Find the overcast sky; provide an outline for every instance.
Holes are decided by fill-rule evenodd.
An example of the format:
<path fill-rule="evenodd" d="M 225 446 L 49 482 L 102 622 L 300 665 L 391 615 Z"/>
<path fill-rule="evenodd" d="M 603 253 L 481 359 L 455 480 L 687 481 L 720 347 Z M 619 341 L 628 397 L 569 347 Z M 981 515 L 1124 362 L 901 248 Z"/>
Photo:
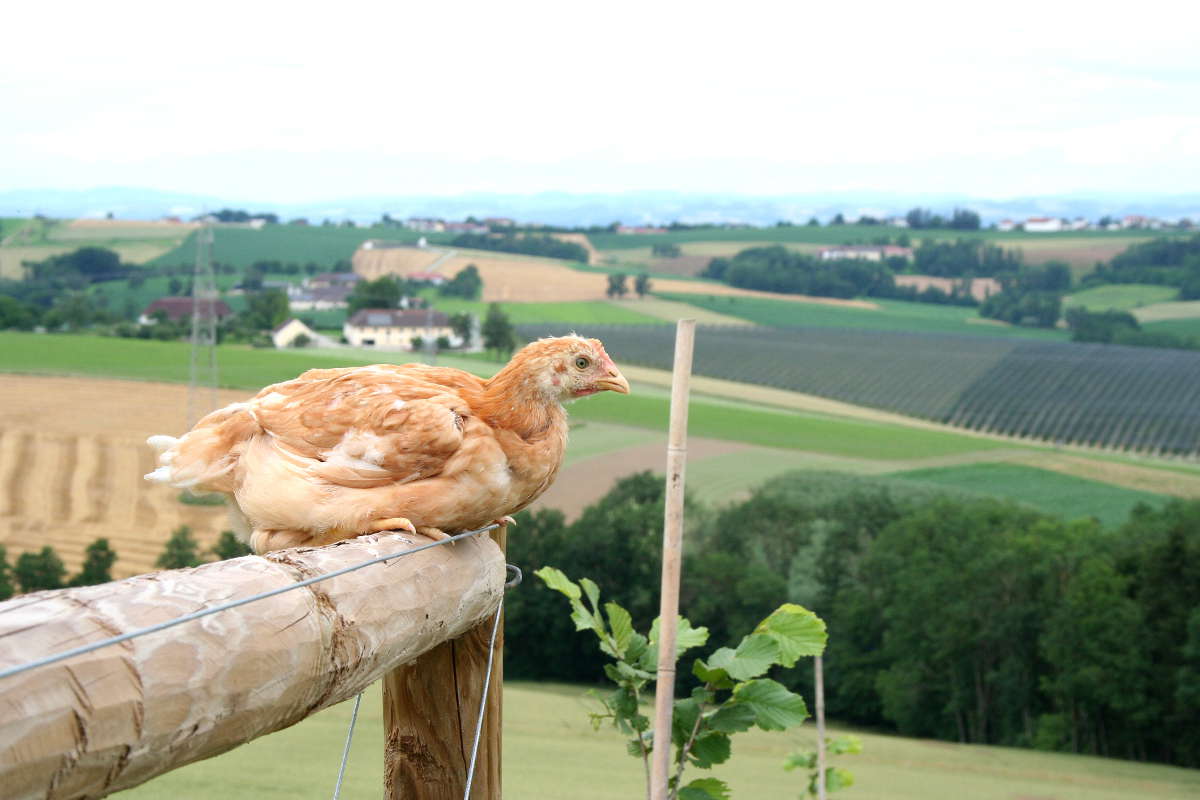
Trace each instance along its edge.
<path fill-rule="evenodd" d="M 1092 2 L 920 3 L 757 3 L 568 2 L 448 3 L 138 3 L 22 3 L 6 11 L 0 61 L 0 189 L 135 186 L 279 202 L 371 195 L 496 192 L 671 190 L 765 194 L 868 189 L 906 193 L 959 192 L 985 197 L 1094 191 L 1184 193 L 1200 188 L 1200 4 L 1145 2 L 1117 7 Z"/>

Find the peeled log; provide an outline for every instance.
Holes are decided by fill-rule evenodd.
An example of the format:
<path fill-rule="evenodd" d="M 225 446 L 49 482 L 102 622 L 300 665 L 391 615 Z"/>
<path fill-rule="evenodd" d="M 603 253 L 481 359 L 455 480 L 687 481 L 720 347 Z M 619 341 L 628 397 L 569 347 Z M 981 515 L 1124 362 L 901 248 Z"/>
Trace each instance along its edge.
<path fill-rule="evenodd" d="M 0 680 L 0 784 L 4 798 L 93 798 L 131 787 L 184 764 L 217 755 L 254 738 L 290 726 L 317 711 L 354 696 L 384 674 L 489 619 L 499 603 L 505 578 L 504 557 L 494 542 L 482 535 L 403 557 Z M 379 533 L 320 548 L 302 548 L 220 562 L 192 569 L 160 572 L 97 586 L 35 593 L 0 603 L 0 669 L 137 629 L 428 542 L 420 537 Z"/>

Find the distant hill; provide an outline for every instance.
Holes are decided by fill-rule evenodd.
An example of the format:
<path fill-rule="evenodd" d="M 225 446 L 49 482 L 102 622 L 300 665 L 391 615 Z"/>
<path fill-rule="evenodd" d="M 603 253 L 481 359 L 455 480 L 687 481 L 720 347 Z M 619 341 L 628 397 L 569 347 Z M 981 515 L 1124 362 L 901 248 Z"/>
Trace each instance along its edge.
<path fill-rule="evenodd" d="M 123 219 L 152 219 L 167 215 L 189 216 L 226 207 L 275 213 L 284 218 L 347 219 L 363 222 L 378 220 L 385 212 L 394 217 L 425 216 L 452 218 L 499 216 L 560 226 L 605 226 L 615 221 L 630 225 L 666 223 L 741 223 L 768 226 L 780 220 L 803 222 L 814 216 L 824 221 L 841 212 L 850 219 L 863 214 L 880 217 L 899 215 L 916 206 L 947 212 L 958 206 L 977 210 L 986 225 L 1002 219 L 1047 216 L 1098 218 L 1104 215 L 1138 214 L 1155 217 L 1200 219 L 1200 193 L 1173 195 L 1086 194 L 1036 197 L 991 198 L 954 194 L 902 194 L 854 191 L 777 195 L 695 194 L 664 191 L 611 194 L 548 192 L 533 194 L 472 193 L 453 196 L 380 195 L 322 199 L 305 203 L 275 203 L 234 196 L 214 196 L 128 187 L 103 187 L 84 190 L 26 189 L 0 192 L 0 216 L 28 216 L 39 214 L 55 217 L 103 216 L 108 213 Z"/>

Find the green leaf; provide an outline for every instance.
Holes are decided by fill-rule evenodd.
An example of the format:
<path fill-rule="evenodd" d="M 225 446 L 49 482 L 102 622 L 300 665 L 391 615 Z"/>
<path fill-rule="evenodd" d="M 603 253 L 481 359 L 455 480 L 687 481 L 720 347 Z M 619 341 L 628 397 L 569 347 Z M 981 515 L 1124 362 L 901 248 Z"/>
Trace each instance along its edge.
<path fill-rule="evenodd" d="M 693 666 L 693 674 L 704 683 L 720 689 L 733 688 L 733 682 L 726 671 L 722 668 L 716 667 L 712 667 L 702 659 L 696 659 Z"/>
<path fill-rule="evenodd" d="M 863 746 L 860 738 L 852 734 L 847 734 L 836 738 L 831 738 L 827 740 L 827 752 L 832 755 L 847 754 L 857 754 L 862 752 Z"/>
<path fill-rule="evenodd" d="M 687 618 L 680 616 L 677 623 L 675 656 L 677 660 L 680 654 L 692 648 L 706 644 L 709 633 L 706 627 L 694 628 Z M 655 658 L 657 661 L 657 646 L 660 636 L 660 619 L 656 618 L 652 624 L 649 636 L 650 647 L 655 650 Z"/>
<path fill-rule="evenodd" d="M 694 780 L 680 789 L 678 796 L 679 800 L 730 800 L 729 787 L 722 781 L 715 778 L 708 777 Z"/>
<path fill-rule="evenodd" d="M 780 647 L 770 635 L 755 634 L 743 638 L 736 651 L 732 660 L 725 668 L 729 675 L 736 680 L 742 681 L 761 676 L 774 664 L 779 662 L 780 654 Z"/>
<path fill-rule="evenodd" d="M 551 589 L 560 592 L 573 600 L 580 600 L 581 592 L 579 586 L 566 577 L 564 573 L 553 567 L 547 566 L 533 572 Z"/>
<path fill-rule="evenodd" d="M 790 771 L 797 769 L 811 769 L 816 766 L 817 754 L 813 751 L 799 751 L 789 755 L 785 761 L 783 767 L 785 770 Z"/>
<path fill-rule="evenodd" d="M 683 746 L 691 735 L 694 727 L 701 713 L 701 708 L 697 702 L 689 698 L 681 700 L 676 700 L 673 705 L 672 720 L 672 742 L 674 746 L 679 747 Z"/>
<path fill-rule="evenodd" d="M 580 579 L 580 584 L 583 590 L 586 594 L 590 602 L 592 609 L 599 610 L 599 587 L 593 581 L 585 577 Z"/>
<path fill-rule="evenodd" d="M 647 667 L 641 663 L 648 646 L 648 641 L 646 637 L 635 631 L 630 638 L 629 644 L 626 649 L 625 660 L 649 670 L 653 671 L 656 667 L 652 664 Z"/>
<path fill-rule="evenodd" d="M 779 663 L 788 668 L 792 668 L 799 657 L 821 655 L 824 651 L 827 637 L 825 623 L 817 615 L 797 604 L 783 604 L 757 626 L 754 633 L 769 636 L 776 641 L 780 652 Z"/>
<path fill-rule="evenodd" d="M 839 767 L 830 767 L 826 769 L 826 788 L 828 792 L 833 792 L 853 786 L 854 782 L 853 774 L 847 770 Z"/>
<path fill-rule="evenodd" d="M 778 682 L 768 679 L 757 679 L 738 685 L 734 690 L 733 699 L 739 703 L 743 703 L 754 710 L 757 725 L 764 730 L 783 730 L 801 724 L 808 716 L 807 707 L 802 697 L 789 691 Z"/>
<path fill-rule="evenodd" d="M 739 703 L 727 703 L 715 711 L 707 720 L 708 727 L 712 730 L 724 733 L 734 733 L 747 730 L 756 722 L 756 714 L 754 709 L 748 705 Z"/>
<path fill-rule="evenodd" d="M 634 634 L 631 616 L 625 609 L 616 603 L 609 602 L 605 604 L 610 629 L 615 646 L 616 652 L 612 654 L 616 658 L 625 659 L 627 650 L 631 644 Z"/>
<path fill-rule="evenodd" d="M 688 754 L 692 763 L 700 768 L 707 769 L 717 764 L 724 763 L 731 755 L 731 741 L 727 734 L 716 732 L 708 732 L 696 738 Z"/>

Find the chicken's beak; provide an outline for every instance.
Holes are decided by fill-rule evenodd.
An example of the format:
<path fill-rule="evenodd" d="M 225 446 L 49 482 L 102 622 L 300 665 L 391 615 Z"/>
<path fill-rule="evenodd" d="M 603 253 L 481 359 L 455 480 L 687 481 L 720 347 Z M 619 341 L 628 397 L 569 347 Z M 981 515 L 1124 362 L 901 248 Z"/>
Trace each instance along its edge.
<path fill-rule="evenodd" d="M 596 385 L 599 390 L 606 390 L 624 394 L 630 394 L 630 386 L 626 379 L 615 366 L 611 366 L 608 371 L 608 374 L 596 381 Z"/>

